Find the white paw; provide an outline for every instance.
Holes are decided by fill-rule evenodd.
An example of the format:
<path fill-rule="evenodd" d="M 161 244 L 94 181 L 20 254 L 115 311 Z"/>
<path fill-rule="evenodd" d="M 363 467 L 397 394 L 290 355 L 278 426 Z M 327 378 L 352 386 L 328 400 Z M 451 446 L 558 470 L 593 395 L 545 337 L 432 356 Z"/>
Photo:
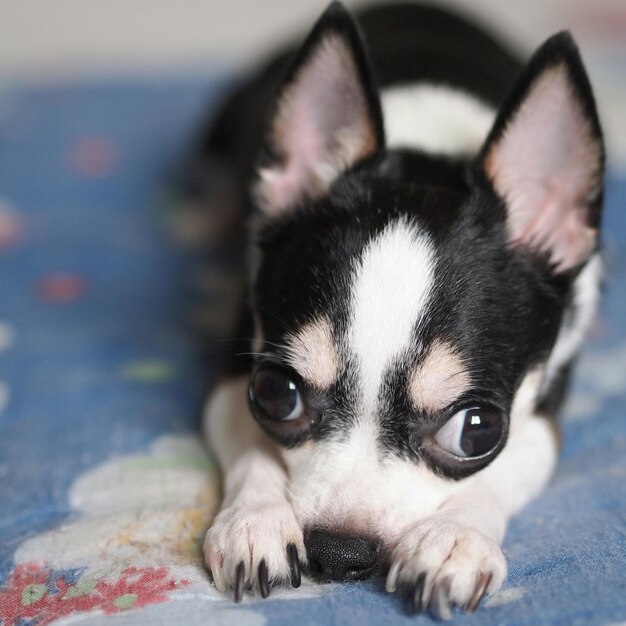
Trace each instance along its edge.
<path fill-rule="evenodd" d="M 403 537 L 392 553 L 391 565 L 387 578 L 387 590 L 391 592 L 398 590 L 412 597 L 415 611 L 420 612 L 427 607 L 439 619 L 450 619 L 452 607 L 456 606 L 473 612 L 486 593 L 492 593 L 498 590 L 506 577 L 507 569 L 506 561 L 498 544 L 480 531 L 441 516 L 433 516 L 418 523 Z"/>
<path fill-rule="evenodd" d="M 206 535 L 203 548 L 205 563 L 212 575 L 217 589 L 222 592 L 233 589 L 235 601 L 240 601 L 245 587 L 250 587 L 260 593 L 262 597 L 267 597 L 271 586 L 289 580 L 294 587 L 300 585 L 300 563 L 306 563 L 306 551 L 304 545 L 302 531 L 296 520 L 291 506 L 285 502 L 275 503 L 236 503 L 220 511 Z"/>

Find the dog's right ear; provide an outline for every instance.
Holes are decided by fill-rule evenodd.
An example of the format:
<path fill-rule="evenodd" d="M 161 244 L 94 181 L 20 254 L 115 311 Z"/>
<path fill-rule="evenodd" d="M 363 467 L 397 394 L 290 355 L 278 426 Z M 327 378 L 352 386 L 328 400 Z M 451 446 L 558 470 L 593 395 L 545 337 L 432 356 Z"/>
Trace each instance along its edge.
<path fill-rule="evenodd" d="M 493 188 L 506 204 L 506 228 L 510 246 L 532 251 L 544 257 L 555 273 L 571 271 L 583 265 L 597 248 L 603 188 L 604 153 L 602 134 L 591 87 L 575 42 L 568 33 L 562 32 L 548 39 L 533 56 L 521 74 L 500 111 L 477 162 Z"/>
<path fill-rule="evenodd" d="M 361 162 L 374 157 L 384 145 L 383 123 L 379 97 L 358 28 L 345 8 L 339 2 L 333 2 L 321 17 L 306 40 L 280 90 L 269 128 L 266 147 L 271 159 L 269 164 L 259 168 L 255 192 L 257 203 L 268 215 L 277 216 L 301 202 L 323 198 L 339 175 Z"/>

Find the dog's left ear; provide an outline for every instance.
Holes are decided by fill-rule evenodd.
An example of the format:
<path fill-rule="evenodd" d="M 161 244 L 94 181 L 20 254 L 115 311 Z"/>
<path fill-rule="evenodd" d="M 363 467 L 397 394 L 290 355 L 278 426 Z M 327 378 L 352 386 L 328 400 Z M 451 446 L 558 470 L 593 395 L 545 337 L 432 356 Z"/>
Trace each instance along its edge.
<path fill-rule="evenodd" d="M 384 144 L 382 115 L 379 97 L 358 28 L 345 8 L 339 2 L 333 2 L 318 21 L 300 51 L 280 91 L 267 138 L 267 151 L 271 156 L 270 164 L 259 169 L 255 195 L 258 204 L 269 215 L 279 215 L 301 201 L 322 199 L 340 174 L 359 163 L 374 156 Z"/>
<path fill-rule="evenodd" d="M 604 157 L 602 135 L 590 84 L 574 41 L 568 33 L 559 33 L 551 38 L 535 53 L 505 102 L 480 154 L 478 164 L 505 205 L 507 233 L 511 245 L 528 249 L 543 255 L 556 273 L 572 270 L 585 262 L 596 247 L 602 200 Z"/>

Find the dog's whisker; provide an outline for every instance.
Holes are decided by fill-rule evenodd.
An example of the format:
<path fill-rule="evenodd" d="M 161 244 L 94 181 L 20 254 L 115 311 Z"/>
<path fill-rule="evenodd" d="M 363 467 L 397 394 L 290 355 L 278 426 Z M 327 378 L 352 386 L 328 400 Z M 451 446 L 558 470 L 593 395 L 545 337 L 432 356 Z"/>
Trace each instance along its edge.
<path fill-rule="evenodd" d="M 260 357 L 269 358 L 273 356 L 271 353 L 261 352 L 240 352 L 235 354 L 235 356 L 256 356 Z"/>

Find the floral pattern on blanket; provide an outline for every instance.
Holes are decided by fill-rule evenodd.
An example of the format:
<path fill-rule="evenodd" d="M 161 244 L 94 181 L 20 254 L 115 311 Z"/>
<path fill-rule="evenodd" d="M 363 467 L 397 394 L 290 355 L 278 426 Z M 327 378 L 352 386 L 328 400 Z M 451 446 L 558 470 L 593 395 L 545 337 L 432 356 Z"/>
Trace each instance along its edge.
<path fill-rule="evenodd" d="M 17 566 L 9 578 L 7 586 L 0 591 L 4 623 L 25 625 L 31 623 L 40 626 L 52 623 L 58 618 L 81 612 L 96 611 L 107 614 L 123 611 L 167 600 L 169 592 L 189 584 L 189 580 L 172 578 L 168 568 L 127 568 L 111 582 L 104 578 L 97 579 L 84 574 L 84 570 L 55 570 L 33 562 Z"/>
<path fill-rule="evenodd" d="M 201 537 L 208 524 L 219 497 L 216 471 L 197 438 L 165 436 L 157 439 L 146 454 L 129 455 L 105 462 L 77 479 L 70 490 L 69 500 L 79 517 L 22 543 L 14 555 L 16 566 L 0 593 L 0 604 L 6 624 L 47 624 L 57 618 L 78 612 L 95 611 L 108 614 L 165 601 L 173 591 L 195 586 L 212 593 L 200 556 Z"/>

